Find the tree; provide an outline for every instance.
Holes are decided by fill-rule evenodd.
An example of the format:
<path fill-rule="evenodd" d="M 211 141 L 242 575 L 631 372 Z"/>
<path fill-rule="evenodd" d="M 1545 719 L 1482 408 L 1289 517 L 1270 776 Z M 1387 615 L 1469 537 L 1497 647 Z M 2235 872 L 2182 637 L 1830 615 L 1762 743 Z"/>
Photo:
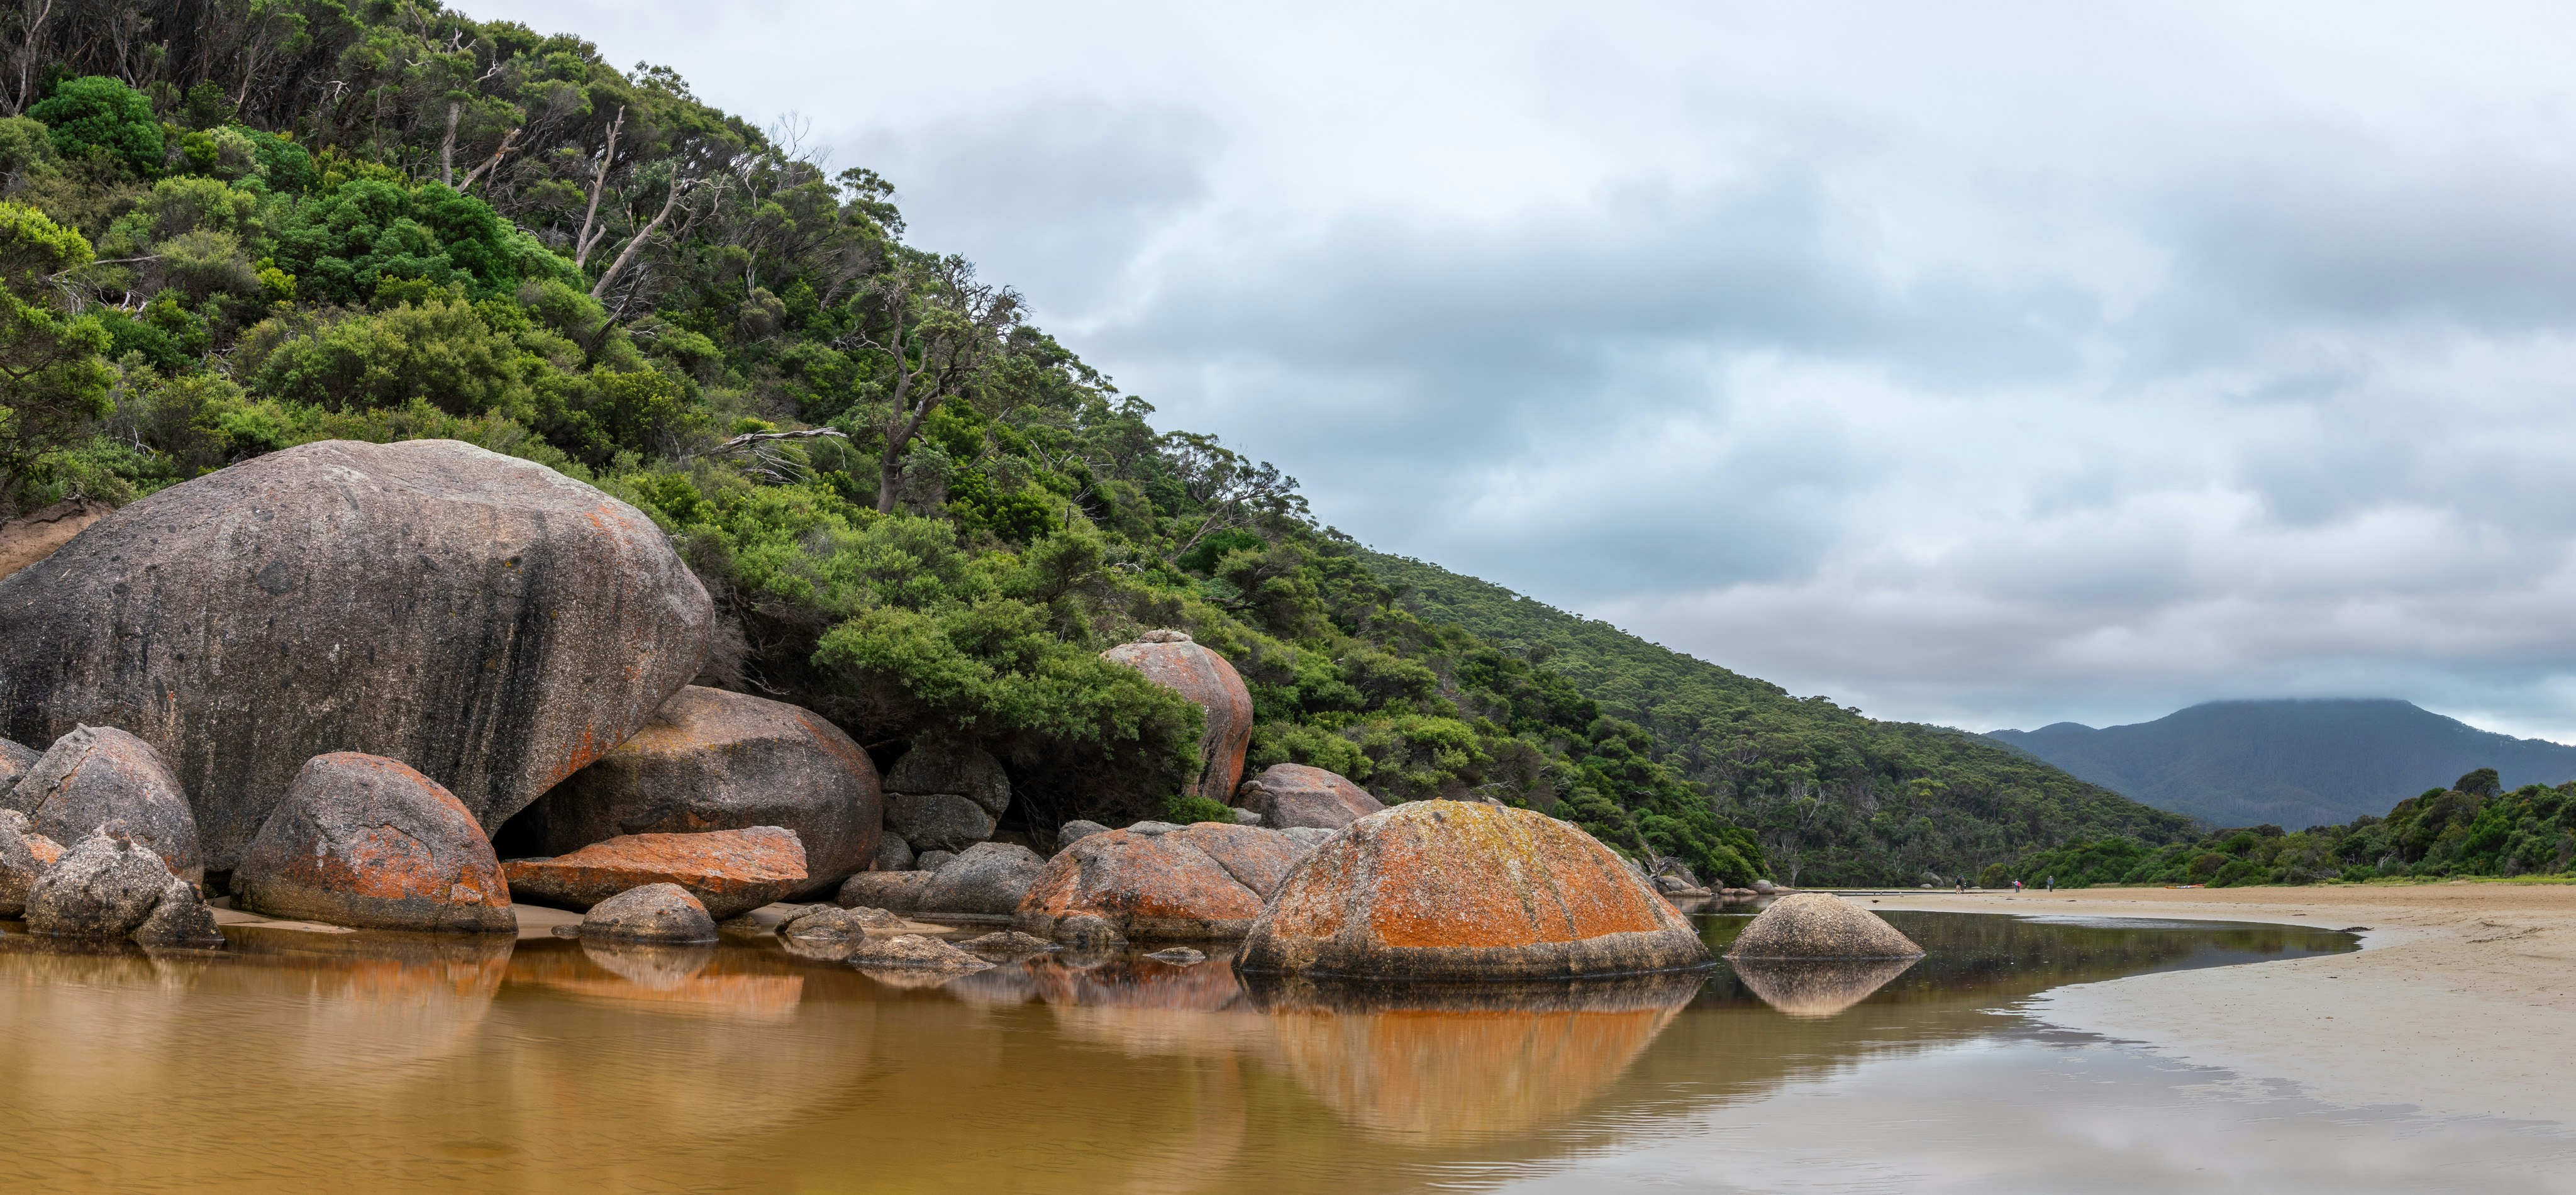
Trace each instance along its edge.
<path fill-rule="evenodd" d="M 50 96 L 34 105 L 27 113 L 48 126 L 56 149 L 66 159 L 79 160 L 95 149 L 103 150 L 133 173 L 148 178 L 158 173 L 164 152 L 164 135 L 148 99 L 116 78 L 90 76 L 63 81 Z"/>
<path fill-rule="evenodd" d="M 879 278 L 871 293 L 886 318 L 883 332 L 853 332 L 852 341 L 876 354 L 889 368 L 875 508 L 881 513 L 894 511 L 907 450 L 932 412 L 949 399 L 967 397 L 994 365 L 1022 314 L 1022 298 L 1013 290 L 977 281 L 971 264 L 955 255 L 901 264 Z"/>
<path fill-rule="evenodd" d="M 67 301 L 63 277 L 93 261 L 93 249 L 77 232 L 62 227 L 32 207 L 0 201 L 0 510 L 14 508 L 25 496 L 31 469 L 45 453 L 71 444 L 95 421 L 111 413 L 108 392 L 115 375 L 102 359 L 110 339 L 95 318 L 79 317 L 61 309 Z"/>

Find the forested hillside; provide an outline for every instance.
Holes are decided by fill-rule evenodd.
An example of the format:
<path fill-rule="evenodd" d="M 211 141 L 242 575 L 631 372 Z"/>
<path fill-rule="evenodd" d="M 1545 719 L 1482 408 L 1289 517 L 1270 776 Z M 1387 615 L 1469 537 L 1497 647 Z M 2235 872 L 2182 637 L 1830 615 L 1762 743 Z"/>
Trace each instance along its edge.
<path fill-rule="evenodd" d="M 1309 516 L 1293 479 L 1204 435 L 1157 430 L 1151 410 L 1027 320 L 1019 296 L 957 256 L 907 244 L 892 184 L 864 168 L 828 172 L 791 143 L 699 102 L 669 69 L 615 70 L 587 43 L 416 3 L 51 1 L 0 12 L 0 517 L 83 496 L 118 503 L 278 448 L 325 438 L 452 437 L 551 465 L 633 502 L 667 529 L 716 599 L 725 639 L 704 680 L 814 707 L 883 756 L 926 729 L 961 730 L 1007 759 L 1031 830 L 1068 817 L 1206 813 L 1178 799 L 1199 710 L 1097 655 L 1149 627 L 1180 626 L 1237 664 L 1255 695 L 1254 767 L 1292 759 L 1341 771 L 1390 799 L 1476 794 L 1553 808 L 1624 850 L 1677 855 L 1714 880 L 1888 881 L 1970 869 L 2072 835 L 2122 831 L 2159 839 L 2175 825 L 2090 787 L 1948 732 L 1877 723 L 1588 627 L 1556 639 L 1484 620 L 1474 602 L 1397 575 Z"/>
<path fill-rule="evenodd" d="M 2034 759 L 1949 728 L 1873 720 L 1822 697 L 1794 698 L 1777 686 L 1659 647 L 1609 625 L 1556 610 L 1496 586 L 1418 562 L 1372 553 L 1365 557 L 1369 571 L 1401 592 L 1400 604 L 1434 620 L 1458 624 L 1515 655 L 1542 663 L 1610 713 L 1648 728 L 1672 767 L 1709 790 L 1723 815 L 1757 832 L 1777 871 L 1807 883 L 1887 883 L 1975 873 L 1974 861 L 2011 859 L 2034 847 L 2112 835 L 2155 844 L 2185 840 L 2188 818 L 2142 805 Z"/>

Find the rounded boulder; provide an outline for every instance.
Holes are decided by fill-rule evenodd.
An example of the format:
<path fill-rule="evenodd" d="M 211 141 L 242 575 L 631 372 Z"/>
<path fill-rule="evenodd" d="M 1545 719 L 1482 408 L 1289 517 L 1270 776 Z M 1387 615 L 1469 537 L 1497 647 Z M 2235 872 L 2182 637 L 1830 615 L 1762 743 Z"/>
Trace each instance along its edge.
<path fill-rule="evenodd" d="M 40 874 L 27 896 L 25 912 L 29 932 L 41 935 L 93 939 L 126 938 L 149 920 L 173 884 L 188 887 L 169 872 L 162 859 L 137 843 L 100 833 L 77 840 L 57 864 Z"/>
<path fill-rule="evenodd" d="M 310 757 L 349 749 L 406 761 L 450 790 L 488 831 L 626 739 L 701 667 L 714 621 L 708 596 L 657 526 L 634 508 L 545 467 L 451 440 L 380 444 L 328 440 L 271 453 L 162 490 L 116 511 L 37 563 L 0 581 L 0 735 L 47 742 L 86 721 L 131 725 L 162 754 L 192 800 L 208 867 L 230 869 Z"/>
<path fill-rule="evenodd" d="M 801 845 L 792 830 L 764 826 L 738 830 L 622 836 L 557 857 L 505 860 L 501 866 L 510 891 L 519 899 L 585 911 L 615 895 L 646 884 L 671 883 L 686 889 L 717 919 L 726 919 L 779 900 L 804 885 L 807 878 Z"/>
<path fill-rule="evenodd" d="M 1875 914 L 1841 897 L 1822 893 L 1796 893 L 1776 899 L 1744 928 L 1727 952 L 1729 959 L 1912 959 L 1924 955 L 1922 948 Z"/>
<path fill-rule="evenodd" d="M 1132 939 L 1226 940 L 1243 937 L 1262 913 L 1263 903 L 1311 847 L 1286 834 L 1255 827 L 1209 822 L 1179 828 L 1149 823 L 1083 837 L 1060 851 L 1041 868 L 1019 905 L 1015 923 L 1024 933 L 1059 941 L 1108 936 Z"/>
<path fill-rule="evenodd" d="M 112 835 L 147 847 L 162 859 L 170 873 L 192 884 L 202 879 L 206 863 L 200 844 L 199 828 L 186 795 L 162 757 L 148 742 L 115 727 L 78 726 L 60 738 L 27 771 L 2 802 L 27 816 L 32 831 L 58 842 L 75 843 L 103 827 L 111 827 Z"/>
<path fill-rule="evenodd" d="M 370 929 L 466 932 L 513 932 L 517 924 L 497 857 L 476 820 L 448 790 L 403 763 L 371 755 L 345 752 L 316 756 L 300 770 L 290 791 L 240 857 L 230 885 L 242 907 L 271 916 Z"/>
<path fill-rule="evenodd" d="M 642 885 L 604 899 L 587 911 L 579 926 L 581 937 L 664 944 L 712 943 L 719 938 L 714 919 L 707 908 L 687 890 L 671 882 Z"/>
<path fill-rule="evenodd" d="M 498 836 L 513 854 L 560 855 L 622 835 L 781 827 L 794 831 L 805 850 L 808 881 L 795 896 L 828 892 L 846 876 L 868 868 L 877 851 L 883 819 L 880 781 L 869 755 L 836 726 L 806 709 L 756 696 L 688 685 L 665 702 L 632 738 L 551 790 L 508 824 Z"/>
<path fill-rule="evenodd" d="M 1614 853 L 1578 828 L 1531 811 L 1478 803 L 1428 801 L 1404 804 L 1361 820 L 1324 842 L 1281 885 L 1251 930 L 1239 965 L 1247 971 L 1379 979 L 1525 979 L 1659 972 L 1705 966 L 1710 956 L 1689 923 Z"/>
<path fill-rule="evenodd" d="M 1337 830 L 1387 807 L 1355 782 L 1329 770 L 1291 763 L 1275 764 L 1242 784 L 1233 803 L 1260 816 L 1263 825 L 1279 829 L 1310 828 Z"/>
<path fill-rule="evenodd" d="M 1189 791 L 1220 804 L 1229 804 L 1240 781 L 1253 723 L 1253 707 L 1248 688 L 1228 660 L 1177 630 L 1158 630 L 1102 653 L 1105 659 L 1139 670 L 1151 681 L 1175 692 L 1201 707 L 1206 716 L 1199 746 L 1200 768 Z"/>

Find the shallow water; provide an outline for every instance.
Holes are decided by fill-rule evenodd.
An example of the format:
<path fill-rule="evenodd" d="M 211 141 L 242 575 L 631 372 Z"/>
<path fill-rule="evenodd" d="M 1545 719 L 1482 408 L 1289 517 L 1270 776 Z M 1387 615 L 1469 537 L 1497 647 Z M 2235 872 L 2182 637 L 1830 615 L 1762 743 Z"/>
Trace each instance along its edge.
<path fill-rule="evenodd" d="M 1356 1192 L 1441 1188 L 1478 1190 L 2401 1189 L 2501 1182 L 2547 1191 L 2576 1149 L 2558 1130 L 2335 1109 L 2088 1037 L 2048 1032 L 2010 1010 L 2019 999 L 2068 982 L 2352 949 L 2351 935 L 2291 927 L 2037 922 L 1983 915 L 1889 913 L 1932 954 L 1903 972 L 1711 973 L 1578 987 L 1369 991 L 1239 981 L 1222 958 L 1185 969 L 1135 957 L 1052 958 L 955 979 L 877 978 L 748 937 L 703 949 L 611 950 L 558 939 L 490 943 L 233 927 L 221 952 L 68 951 L 9 930 L 0 940 L 0 1075 L 14 1122 L 0 1185 L 129 1190 L 931 1191 Z M 1721 949 L 1744 919 L 1704 916 L 1704 934 Z"/>

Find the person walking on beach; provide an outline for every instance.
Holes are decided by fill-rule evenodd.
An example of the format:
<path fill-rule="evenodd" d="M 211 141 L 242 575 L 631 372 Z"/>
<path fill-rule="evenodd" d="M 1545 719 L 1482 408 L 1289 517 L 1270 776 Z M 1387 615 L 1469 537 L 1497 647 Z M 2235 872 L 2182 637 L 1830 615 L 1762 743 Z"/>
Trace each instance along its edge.
<path fill-rule="evenodd" d="M 2053 894 L 2054 888 L 2054 881 L 2053 874 L 2047 878 L 2047 891 Z"/>
<path fill-rule="evenodd" d="M 2022 891 L 2024 886 L 2022 881 L 2016 878 L 2012 880 L 2012 886 L 2015 894 L 2017 895 Z"/>

